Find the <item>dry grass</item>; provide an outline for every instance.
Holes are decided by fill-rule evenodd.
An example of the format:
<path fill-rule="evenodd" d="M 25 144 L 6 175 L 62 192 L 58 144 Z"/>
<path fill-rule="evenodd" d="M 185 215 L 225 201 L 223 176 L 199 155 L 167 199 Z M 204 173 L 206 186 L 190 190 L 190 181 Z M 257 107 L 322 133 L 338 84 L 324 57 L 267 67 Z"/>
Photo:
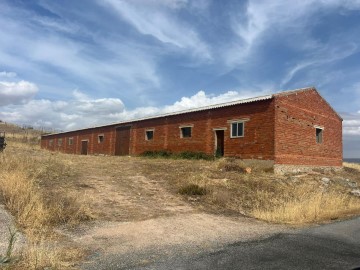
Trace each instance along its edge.
<path fill-rule="evenodd" d="M 238 215 L 243 214 L 271 222 L 298 224 L 320 222 L 360 213 L 360 199 L 349 194 L 350 188 L 343 180 L 350 179 L 360 184 L 359 164 L 344 163 L 347 169 L 337 173 L 332 172 L 301 175 L 278 176 L 273 174 L 271 162 L 260 162 L 247 160 L 223 159 L 215 161 L 158 159 L 84 156 L 80 157 L 43 151 L 30 139 L 30 143 L 24 143 L 21 137 L 8 139 L 8 147 L 4 153 L 0 155 L 0 161 L 2 168 L 0 172 L 0 191 L 8 209 L 15 215 L 18 224 L 28 237 L 30 245 L 23 252 L 18 267 L 25 269 L 40 269 L 44 268 L 59 269 L 71 268 L 74 262 L 84 255 L 77 247 L 65 246 L 54 241 L 59 241 L 53 229 L 60 224 L 74 225 L 92 218 L 93 214 L 87 206 L 92 206 L 101 220 L 122 221 L 140 220 L 175 213 L 164 210 L 170 201 L 176 206 L 180 200 L 181 207 L 190 205 L 203 211 L 222 214 L 226 213 Z M 332 180 L 328 186 L 321 184 L 322 177 L 327 177 Z M 90 199 L 83 195 L 87 192 L 91 194 Z M 251 173 L 246 173 L 245 168 L 251 168 Z"/>
<path fill-rule="evenodd" d="M 352 163 L 344 162 L 343 165 L 345 168 L 350 168 L 355 169 L 359 171 L 360 171 L 360 164 L 358 163 Z"/>
<path fill-rule="evenodd" d="M 349 196 L 348 194 L 334 191 L 323 192 L 319 191 L 305 192 L 301 192 L 302 187 L 298 187 L 301 189 L 297 191 L 298 195 L 294 197 L 284 198 L 279 201 L 275 201 L 279 198 L 269 199 L 269 207 L 255 208 L 251 213 L 254 217 L 265 220 L 270 222 L 295 224 L 314 223 L 324 221 L 337 219 L 351 215 L 358 214 L 360 213 L 360 199 Z"/>
<path fill-rule="evenodd" d="M 20 267 L 24 269 L 42 269 L 47 266 L 53 269 L 64 269 L 66 265 L 71 265 L 65 255 L 63 257 L 64 249 L 52 244 L 57 235 L 53 230 L 54 227 L 60 225 L 71 225 L 76 224 L 82 221 L 91 219 L 91 214 L 87 209 L 86 204 L 82 204 L 78 199 L 54 190 L 54 193 L 41 187 L 51 185 L 52 181 L 66 176 L 72 169 L 63 161 L 47 153 L 48 159 L 40 159 L 30 154 L 34 150 L 34 146 L 10 140 L 8 143 L 9 147 L 15 151 L 6 151 L 0 155 L 0 162 L 1 166 L 0 177 L 0 194 L 6 206 L 15 217 L 18 227 L 25 232 L 29 245 L 22 253 L 21 260 L 16 267 Z M 46 247 L 44 243 L 48 243 Z"/>
<path fill-rule="evenodd" d="M 45 240 L 38 243 L 29 245 L 25 251 L 21 254 L 22 260 L 14 267 L 17 269 L 74 269 L 74 261 L 78 261 L 80 259 L 84 256 L 84 252 L 80 249 L 75 247 L 66 247 L 58 246 L 53 243 L 49 244 L 49 241 Z"/>
<path fill-rule="evenodd" d="M 206 194 L 199 195 L 192 192 L 181 192 L 186 197 L 194 197 L 190 200 L 201 209 L 218 213 L 224 213 L 243 214 L 271 222 L 295 224 L 315 223 L 360 214 L 360 199 L 350 194 L 351 187 L 347 185 L 346 179 L 350 179 L 360 184 L 360 174 L 356 169 L 360 165 L 352 164 L 345 164 L 346 168 L 340 172 L 315 173 L 311 174 L 280 176 L 271 173 L 271 164 L 267 162 L 246 161 L 233 159 L 221 159 L 215 162 L 170 162 L 166 161 L 149 164 L 149 168 L 143 172 L 153 179 L 157 177 L 164 177 L 178 192 L 190 187 L 196 187 L 202 190 L 206 190 Z M 323 185 L 321 180 L 324 176 L 332 179 L 329 186 Z M 251 174 L 244 172 L 247 167 L 251 168 Z"/>

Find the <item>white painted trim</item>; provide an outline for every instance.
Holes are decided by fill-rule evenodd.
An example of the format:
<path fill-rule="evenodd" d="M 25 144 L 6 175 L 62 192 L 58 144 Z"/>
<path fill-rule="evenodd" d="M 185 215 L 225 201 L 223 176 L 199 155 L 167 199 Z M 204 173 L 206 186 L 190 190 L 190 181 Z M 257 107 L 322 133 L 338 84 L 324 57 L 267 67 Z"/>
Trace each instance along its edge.
<path fill-rule="evenodd" d="M 245 133 L 245 122 L 247 121 L 243 121 L 239 120 L 241 121 L 234 121 L 230 122 L 230 138 L 240 138 L 244 137 Z M 242 134 L 244 135 L 240 136 L 233 136 L 232 133 L 232 124 L 234 124 L 235 123 L 240 123 L 244 124 L 242 126 Z"/>
<path fill-rule="evenodd" d="M 192 138 L 193 133 L 193 129 L 194 125 L 181 125 L 183 126 L 179 126 L 180 136 L 180 138 Z M 183 137 L 183 134 L 182 129 L 185 128 L 191 128 L 191 136 L 189 137 Z"/>
<path fill-rule="evenodd" d="M 70 137 L 66 138 L 68 139 L 68 146 L 72 146 L 74 143 L 74 137 Z M 70 141 L 71 139 L 72 143 L 70 145 Z"/>
<path fill-rule="evenodd" d="M 144 136 L 145 134 L 145 139 L 146 141 L 150 141 L 154 140 L 154 138 L 155 128 L 150 128 L 152 129 L 145 129 Z M 152 139 L 148 139 L 147 137 L 147 133 L 148 131 L 152 131 L 153 133 L 153 138 Z"/>
<path fill-rule="evenodd" d="M 222 130 L 227 130 L 227 127 L 223 127 L 225 128 L 213 128 L 213 131 Z"/>
<path fill-rule="evenodd" d="M 188 124 L 186 125 L 181 125 L 179 126 L 180 130 L 182 128 L 190 127 L 193 128 L 194 126 L 194 124 Z"/>
<path fill-rule="evenodd" d="M 244 118 L 240 119 L 232 119 L 227 121 L 227 123 L 241 122 L 245 122 L 250 121 L 250 118 Z"/>
<path fill-rule="evenodd" d="M 99 145 L 99 143 L 103 143 L 104 142 L 105 138 L 105 135 L 103 134 L 98 134 L 97 137 L 98 141 L 97 139 Z M 104 137 L 103 138 L 103 141 L 101 142 L 100 141 L 100 136 Z"/>
<path fill-rule="evenodd" d="M 322 126 L 314 125 L 314 128 L 320 129 L 324 130 L 325 128 Z"/>

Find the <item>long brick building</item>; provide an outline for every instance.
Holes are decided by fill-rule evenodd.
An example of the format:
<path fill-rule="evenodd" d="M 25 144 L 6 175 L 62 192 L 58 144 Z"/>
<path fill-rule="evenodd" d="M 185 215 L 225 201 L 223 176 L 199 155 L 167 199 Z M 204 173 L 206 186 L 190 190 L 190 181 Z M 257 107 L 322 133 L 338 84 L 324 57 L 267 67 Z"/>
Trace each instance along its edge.
<path fill-rule="evenodd" d="M 172 152 L 193 151 L 249 159 L 272 160 L 277 167 L 284 167 L 293 165 L 342 167 L 342 119 L 330 105 L 325 101 L 314 87 L 310 87 L 253 98 L 241 100 L 139 119 L 55 134 L 43 135 L 41 141 L 41 148 L 73 154 L 137 155 L 151 150 L 167 150 Z"/>

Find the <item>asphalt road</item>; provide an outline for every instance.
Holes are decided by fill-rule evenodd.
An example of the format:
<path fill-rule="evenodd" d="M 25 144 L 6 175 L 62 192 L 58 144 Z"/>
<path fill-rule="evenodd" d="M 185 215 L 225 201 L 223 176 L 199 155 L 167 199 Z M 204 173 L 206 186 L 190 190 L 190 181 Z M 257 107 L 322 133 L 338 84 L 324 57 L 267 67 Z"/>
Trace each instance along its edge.
<path fill-rule="evenodd" d="M 230 269 L 310 269 L 360 269 L 360 217 L 356 219 L 305 229 L 295 231 L 291 233 L 278 234 L 266 239 L 248 242 L 240 242 L 227 246 L 220 250 L 212 253 L 198 255 L 186 258 L 180 257 L 172 257 L 172 259 L 130 269 L 140 269 L 145 270 L 154 269 L 158 270 L 167 269 L 219 269 L 223 270 Z"/>

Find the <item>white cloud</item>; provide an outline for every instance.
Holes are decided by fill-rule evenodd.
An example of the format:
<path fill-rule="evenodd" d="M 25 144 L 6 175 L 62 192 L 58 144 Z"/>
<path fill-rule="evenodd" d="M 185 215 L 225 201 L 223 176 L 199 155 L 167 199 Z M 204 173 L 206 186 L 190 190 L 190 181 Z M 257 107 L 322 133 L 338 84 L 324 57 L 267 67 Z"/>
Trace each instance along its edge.
<path fill-rule="evenodd" d="M 311 34 L 307 30 L 313 28 L 308 26 L 316 24 L 317 18 L 314 14 L 320 11 L 324 13 L 330 10 L 351 10 L 360 9 L 360 2 L 357 0 L 353 1 L 343 0 L 324 0 L 320 1 L 316 0 L 294 1 L 282 0 L 273 1 L 249 0 L 246 7 L 245 12 L 235 12 L 230 16 L 232 29 L 238 38 L 230 44 L 228 50 L 223 54 L 225 63 L 231 68 L 248 61 L 249 56 L 254 56 L 255 48 L 260 45 L 269 37 L 282 32 L 286 31 L 288 39 L 292 33 L 302 38 L 295 41 L 293 45 L 298 47 L 299 50 L 310 50 L 322 48 L 325 44 L 321 44 L 316 38 L 311 38 Z M 303 63 L 292 68 L 286 76 L 291 77 L 291 73 L 299 69 L 300 66 L 307 66 Z M 341 45 L 341 37 L 336 45 Z M 337 52 L 341 54 L 342 45 Z M 283 42 L 290 42 L 291 38 L 287 40 Z M 336 48 L 326 48 L 332 50 L 336 50 Z"/>
<path fill-rule="evenodd" d="M 343 131 L 344 135 L 354 136 L 353 135 L 359 136 L 360 134 L 360 110 L 359 112 L 351 114 L 347 113 L 342 115 L 344 119 L 343 124 Z"/>
<path fill-rule="evenodd" d="M 141 107 L 130 110 L 126 109 L 124 104 L 120 99 L 112 98 L 92 99 L 77 89 L 73 93 L 73 99 L 67 101 L 33 100 L 23 105 L 13 105 L 4 107 L 0 114 L 0 119 L 9 122 L 32 125 L 38 127 L 54 128 L 64 130 L 68 130 L 106 124 L 162 114 L 215 104 L 267 94 L 263 90 L 255 93 L 250 91 L 231 91 L 218 95 L 206 94 L 203 90 L 190 97 L 183 97 L 178 101 L 171 105 L 159 107 Z"/>
<path fill-rule="evenodd" d="M 133 93 L 146 92 L 148 88 L 158 87 L 161 83 L 157 70 L 157 65 L 154 57 L 149 52 L 150 48 L 141 45 L 111 34 L 106 35 L 81 26 L 74 21 L 69 22 L 58 19 L 39 17 L 29 12 L 7 7 L 9 11 L 5 14 L 0 12 L 0 25 L 6 25 L 7 27 L 0 28 L 0 34 L 2 42 L 0 42 L 0 58 L 4 64 L 19 72 L 23 71 L 36 76 L 43 82 L 46 78 L 47 87 L 42 90 L 46 90 L 53 87 L 54 80 L 62 85 L 70 81 L 77 86 L 79 82 L 85 82 L 95 89 L 112 94 L 123 89 L 132 89 Z M 78 38 L 74 38 L 70 35 L 65 35 L 58 32 L 76 33 Z M 18 17 L 29 17 L 27 21 L 15 19 Z M 11 75 L 4 71 L 1 76 L 7 76 Z M 63 75 L 58 76 L 59 72 Z M 89 20 L 94 18 L 86 18 Z"/>
<path fill-rule="evenodd" d="M 346 113 L 342 114 L 343 119 L 343 131 L 344 135 L 351 136 L 355 135 L 359 136 L 360 134 L 360 111 L 356 112 L 358 113 Z"/>
<path fill-rule="evenodd" d="M 18 75 L 14 72 L 9 72 L 3 71 L 1 72 L 0 73 L 0 77 L 11 78 L 13 78 L 17 76 Z"/>
<path fill-rule="evenodd" d="M 0 106 L 8 105 L 13 104 L 22 104 L 32 99 L 37 92 L 38 91 L 38 87 L 33 83 L 21 80 L 23 81 L 15 82 L 0 81 Z"/>
<path fill-rule="evenodd" d="M 136 28 L 138 32 L 145 35 L 149 35 L 155 38 L 159 41 L 165 44 L 170 44 L 178 48 L 197 56 L 202 59 L 211 59 L 211 54 L 207 46 L 200 38 L 197 32 L 188 24 L 184 22 L 178 22 L 175 15 L 168 9 L 166 7 L 178 8 L 184 5 L 185 1 L 162 1 L 154 5 L 154 1 L 141 1 L 142 5 L 136 5 L 136 2 L 125 1 L 107 0 L 105 2 L 120 15 L 122 19 L 123 19 Z M 162 8 L 160 4 L 164 4 Z M 173 3 L 170 6 L 169 3 Z"/>

